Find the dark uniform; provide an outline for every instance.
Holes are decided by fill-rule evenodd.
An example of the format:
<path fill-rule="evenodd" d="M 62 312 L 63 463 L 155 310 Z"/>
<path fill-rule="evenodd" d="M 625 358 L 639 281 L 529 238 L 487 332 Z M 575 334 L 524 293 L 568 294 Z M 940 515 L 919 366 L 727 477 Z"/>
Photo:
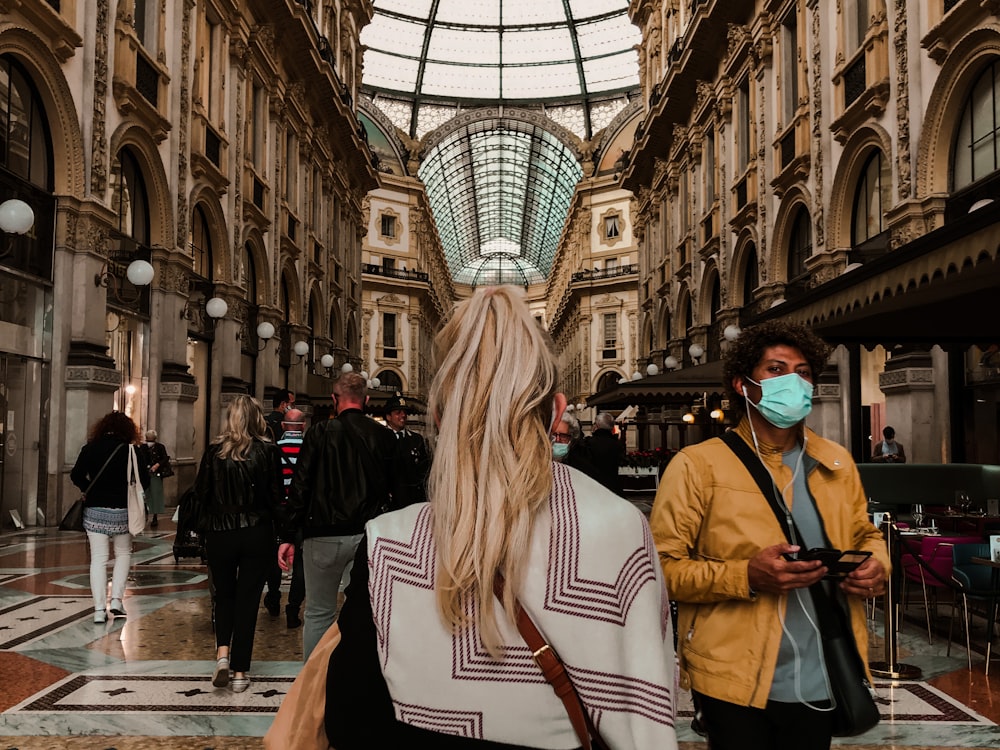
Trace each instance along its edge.
<path fill-rule="evenodd" d="M 395 465 L 397 473 L 392 484 L 392 508 L 397 509 L 412 504 L 427 501 L 426 485 L 430 467 L 430 458 L 426 441 L 422 435 L 404 427 L 401 431 L 393 431 L 396 440 Z M 388 401 L 383 410 L 385 414 L 395 410 L 410 410 L 406 401 L 398 391 L 393 398 Z"/>

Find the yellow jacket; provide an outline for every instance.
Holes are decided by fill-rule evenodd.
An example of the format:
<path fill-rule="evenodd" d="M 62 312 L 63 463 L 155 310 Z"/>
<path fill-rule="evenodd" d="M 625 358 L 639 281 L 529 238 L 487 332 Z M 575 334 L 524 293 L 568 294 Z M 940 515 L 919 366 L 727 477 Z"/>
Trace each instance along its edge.
<path fill-rule="evenodd" d="M 666 467 L 651 513 L 650 523 L 670 597 L 678 602 L 678 650 L 681 687 L 735 704 L 764 708 L 769 694 L 782 635 L 779 613 L 783 614 L 788 597 L 765 593 L 751 595 L 748 582 L 748 560 L 763 548 L 788 541 L 756 483 L 731 449 L 717 437 L 681 450 Z M 890 564 L 882 534 L 868 518 L 866 498 L 855 463 L 846 449 L 805 429 L 807 438 L 803 469 L 832 547 L 871 551 L 889 573 Z M 862 660 L 867 660 L 867 634 L 863 600 L 848 596 L 852 627 Z M 792 471 L 783 464 L 780 450 L 761 444 L 762 457 L 780 489 L 792 480 Z M 753 447 L 749 426 L 745 418 L 735 431 Z"/>

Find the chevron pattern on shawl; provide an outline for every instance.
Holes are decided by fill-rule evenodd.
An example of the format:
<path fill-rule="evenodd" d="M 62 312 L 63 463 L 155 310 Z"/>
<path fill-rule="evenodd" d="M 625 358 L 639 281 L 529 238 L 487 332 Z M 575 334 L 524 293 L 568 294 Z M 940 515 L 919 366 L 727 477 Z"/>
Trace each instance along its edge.
<path fill-rule="evenodd" d="M 579 573 L 581 546 L 579 519 L 568 468 L 555 463 L 553 493 L 550 502 L 552 525 L 549 549 L 549 577 L 544 608 L 573 616 L 588 617 L 623 626 L 627 619 L 629 608 L 643 586 L 656 581 L 655 568 L 657 557 L 648 529 L 644 534 L 645 544 L 635 549 L 626 559 L 614 581 L 603 581 L 581 577 Z"/>
<path fill-rule="evenodd" d="M 396 703 L 397 716 L 400 720 L 409 725 L 445 734 L 480 739 L 484 739 L 483 720 L 483 712 L 477 712 L 441 709 L 413 704 Z"/>

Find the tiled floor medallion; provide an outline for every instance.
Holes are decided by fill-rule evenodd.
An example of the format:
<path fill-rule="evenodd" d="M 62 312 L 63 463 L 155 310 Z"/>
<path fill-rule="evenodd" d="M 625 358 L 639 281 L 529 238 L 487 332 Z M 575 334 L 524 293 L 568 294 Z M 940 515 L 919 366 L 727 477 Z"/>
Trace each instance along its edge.
<path fill-rule="evenodd" d="M 10 712 L 59 712 L 224 713 L 275 713 L 295 677 L 253 677 L 250 688 L 244 693 L 237 694 L 228 689 L 215 689 L 207 676 L 113 676 L 78 675 L 72 676 L 13 708 Z"/>
<path fill-rule="evenodd" d="M 202 584 L 207 578 L 206 573 L 196 570 L 179 568 L 165 570 L 133 572 L 129 577 L 127 584 L 128 592 L 137 592 L 146 589 L 168 586 L 196 586 Z M 53 585 L 59 586 L 64 588 L 90 592 L 89 572 L 72 575 L 53 581 Z"/>
<path fill-rule="evenodd" d="M 0 649 L 11 649 L 48 634 L 58 628 L 72 623 L 92 614 L 92 601 L 90 597 L 71 597 L 37 596 L 0 609 Z"/>

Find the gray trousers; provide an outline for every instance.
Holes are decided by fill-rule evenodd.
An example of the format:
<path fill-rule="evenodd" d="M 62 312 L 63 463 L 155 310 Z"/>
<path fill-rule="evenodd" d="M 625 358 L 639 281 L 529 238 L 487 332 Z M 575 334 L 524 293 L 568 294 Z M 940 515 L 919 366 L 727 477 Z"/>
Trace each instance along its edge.
<path fill-rule="evenodd" d="M 303 661 L 307 659 L 325 632 L 337 618 L 339 608 L 338 601 L 342 580 L 349 572 L 362 534 L 346 536 L 314 537 L 305 539 L 302 548 L 306 595 L 303 620 Z"/>

